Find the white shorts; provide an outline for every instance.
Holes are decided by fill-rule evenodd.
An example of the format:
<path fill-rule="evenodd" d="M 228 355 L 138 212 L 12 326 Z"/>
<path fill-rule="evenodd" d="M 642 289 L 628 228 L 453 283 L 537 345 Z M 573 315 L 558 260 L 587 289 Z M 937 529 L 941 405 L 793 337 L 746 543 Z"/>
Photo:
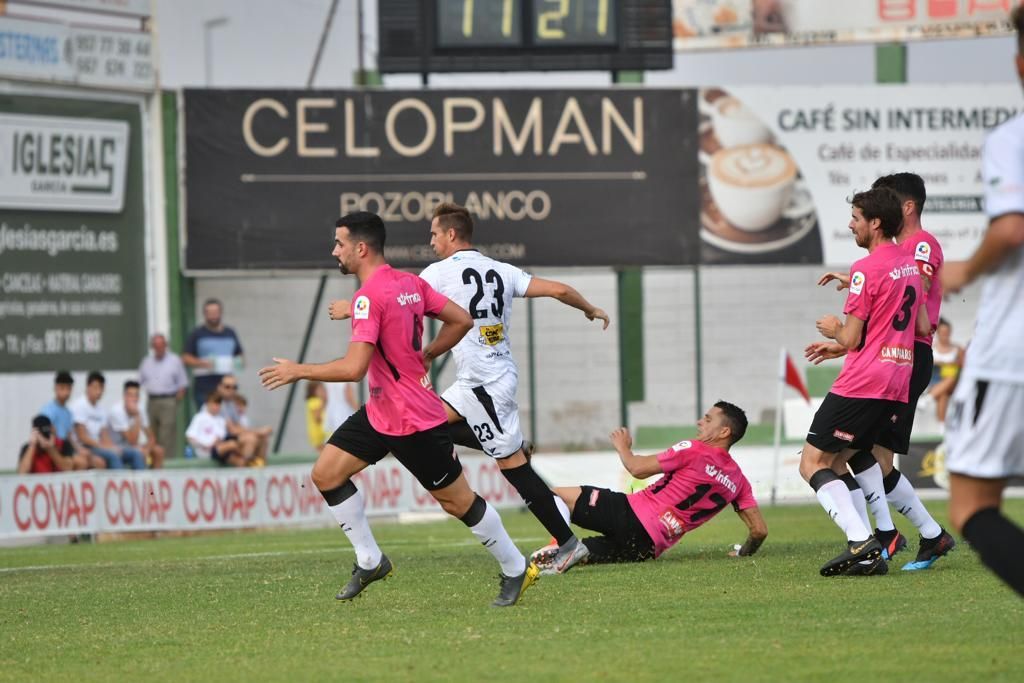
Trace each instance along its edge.
<path fill-rule="evenodd" d="M 518 378 L 515 373 L 507 373 L 497 380 L 481 386 L 457 381 L 442 394 L 442 399 L 452 407 L 471 427 L 487 454 L 498 459 L 513 455 L 522 447 L 524 438 L 521 430 L 516 397 Z"/>
<path fill-rule="evenodd" d="M 946 466 L 949 472 L 977 478 L 998 479 L 1024 474 L 1024 384 L 979 380 L 962 376 L 952 396 L 946 423 Z"/>

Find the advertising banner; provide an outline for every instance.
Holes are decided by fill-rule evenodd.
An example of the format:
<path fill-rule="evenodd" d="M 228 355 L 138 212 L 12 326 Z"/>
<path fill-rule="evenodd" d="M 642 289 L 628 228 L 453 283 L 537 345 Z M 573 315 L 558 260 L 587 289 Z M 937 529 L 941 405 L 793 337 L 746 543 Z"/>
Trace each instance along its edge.
<path fill-rule="evenodd" d="M 0 477 L 0 538 L 93 533 L 168 530 L 200 530 L 333 523 L 323 498 L 309 478 L 309 464 L 251 469 L 215 469 L 136 471 L 90 471 L 77 473 Z M 399 463 L 390 457 L 356 475 L 353 480 L 362 492 L 368 516 L 383 516 L 412 512 L 441 512 L 440 506 Z M 507 482 L 492 459 L 482 456 L 469 456 L 461 459 L 470 486 L 496 508 L 523 506 L 522 500 Z"/>
<path fill-rule="evenodd" d="M 0 100 L 0 206 L 0 372 L 52 371 L 56 367 L 74 370 L 134 368 L 146 350 L 145 219 L 141 117 L 140 106 L 127 102 L 7 95 Z"/>
<path fill-rule="evenodd" d="M 512 263 L 539 265 L 687 264 L 696 261 L 696 233 L 689 227 L 697 201 L 697 186 L 684 180 L 696 175 L 696 92 L 684 90 L 611 89 L 606 90 L 438 91 L 310 91 L 186 90 L 184 96 L 187 236 L 186 265 L 189 270 L 332 268 L 333 225 L 339 215 L 363 209 L 380 214 L 388 228 L 387 257 L 396 266 L 423 267 L 435 259 L 429 244 L 429 225 L 433 207 L 446 200 L 467 206 L 477 217 L 476 243 L 485 253 Z"/>
<path fill-rule="evenodd" d="M 673 35 L 675 51 L 852 42 L 900 42 L 921 39 L 1013 34 L 1008 20 L 1011 9 L 1020 4 L 1018 0 L 826 0 L 673 0 Z"/>

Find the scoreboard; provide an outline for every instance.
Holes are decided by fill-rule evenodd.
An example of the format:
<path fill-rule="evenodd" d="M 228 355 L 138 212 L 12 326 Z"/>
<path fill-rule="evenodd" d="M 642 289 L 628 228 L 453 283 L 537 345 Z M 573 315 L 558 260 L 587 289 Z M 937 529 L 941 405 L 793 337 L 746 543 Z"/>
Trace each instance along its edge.
<path fill-rule="evenodd" d="M 383 73 L 416 73 L 494 71 L 616 70 L 651 70 L 672 68 L 671 0 L 378 0 L 379 70 Z"/>

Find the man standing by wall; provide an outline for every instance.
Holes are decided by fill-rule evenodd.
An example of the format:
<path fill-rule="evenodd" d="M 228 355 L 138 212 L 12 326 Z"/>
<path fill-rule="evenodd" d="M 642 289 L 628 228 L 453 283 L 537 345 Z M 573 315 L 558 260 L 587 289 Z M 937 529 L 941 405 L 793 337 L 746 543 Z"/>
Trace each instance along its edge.
<path fill-rule="evenodd" d="M 179 356 L 168 350 L 166 338 L 162 333 L 156 333 L 151 338 L 151 346 L 152 352 L 143 359 L 139 367 L 139 381 L 147 396 L 147 415 L 149 424 L 155 436 L 156 443 L 162 448 L 167 457 L 175 457 L 179 456 L 177 415 L 179 402 L 184 397 L 188 382 L 184 364 Z"/>
<path fill-rule="evenodd" d="M 211 298 L 206 300 L 203 306 L 204 324 L 194 329 L 188 337 L 182 357 L 185 364 L 192 369 L 194 378 L 193 393 L 197 409 L 204 405 L 206 395 L 217 387 L 224 375 L 229 374 L 241 367 L 243 350 L 237 335 L 233 329 L 222 324 L 222 305 L 219 300 Z"/>

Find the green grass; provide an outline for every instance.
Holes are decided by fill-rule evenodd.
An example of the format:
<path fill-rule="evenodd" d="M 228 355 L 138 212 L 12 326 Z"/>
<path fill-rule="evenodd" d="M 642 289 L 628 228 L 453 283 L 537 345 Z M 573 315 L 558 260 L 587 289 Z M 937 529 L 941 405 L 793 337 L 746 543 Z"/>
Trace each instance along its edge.
<path fill-rule="evenodd" d="M 986 571 L 964 542 L 931 570 L 909 574 L 897 570 L 909 557 L 899 556 L 886 577 L 822 579 L 816 570 L 842 546 L 840 534 L 817 506 L 766 508 L 770 536 L 759 555 L 744 559 L 725 558 L 725 550 L 745 537 L 743 524 L 728 510 L 657 561 L 634 565 L 580 567 L 564 576 L 543 577 L 516 608 L 498 610 L 488 607 L 497 590 L 496 565 L 457 521 L 415 525 L 375 524 L 378 540 L 397 566 L 395 576 L 349 604 L 335 602 L 333 595 L 346 578 L 354 555 L 338 529 L 242 533 L 92 545 L 43 546 L 0 550 L 0 680 L 190 681 L 194 680 L 571 681 L 806 681 L 874 679 L 936 681 L 1019 680 L 1024 663 L 1024 602 Z M 525 512 L 505 513 L 507 527 L 526 552 L 547 542 L 540 526 Z M 1006 508 L 1016 520 L 1024 518 L 1024 501 L 1011 501 Z M 944 521 L 945 503 L 929 505 Z"/>

